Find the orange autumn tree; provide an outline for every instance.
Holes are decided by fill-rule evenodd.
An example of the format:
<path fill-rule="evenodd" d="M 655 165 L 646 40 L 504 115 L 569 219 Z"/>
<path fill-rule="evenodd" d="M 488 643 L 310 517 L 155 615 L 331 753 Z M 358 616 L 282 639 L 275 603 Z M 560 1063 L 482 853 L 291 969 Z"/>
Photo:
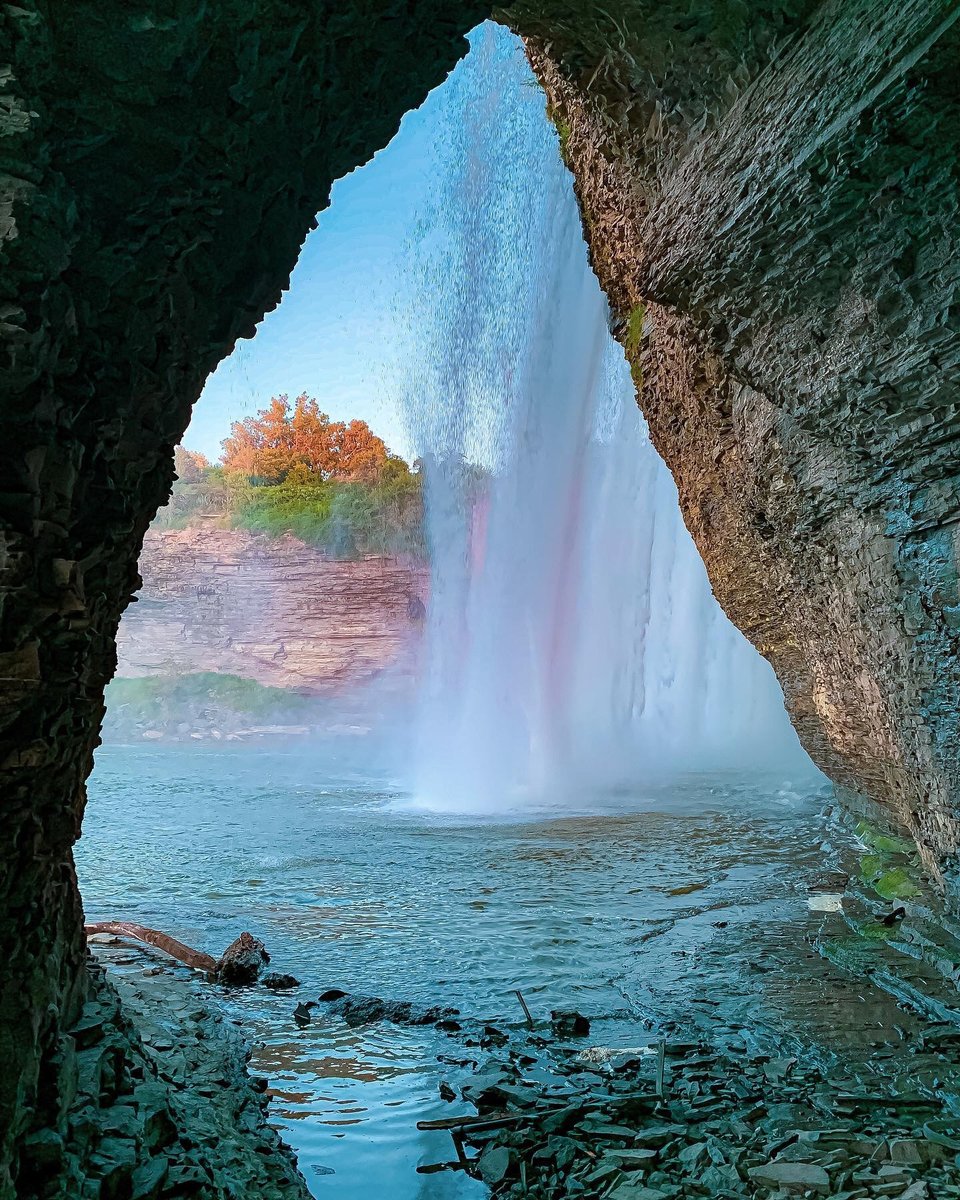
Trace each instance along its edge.
<path fill-rule="evenodd" d="M 185 483 L 195 483 L 200 481 L 203 477 L 204 472 L 210 468 L 210 462 L 203 454 L 197 451 L 192 451 L 183 446 L 177 446 L 174 453 L 176 474 L 179 480 Z"/>
<path fill-rule="evenodd" d="M 336 463 L 334 472 L 331 477 L 340 479 L 373 482 L 379 478 L 388 459 L 387 449 L 383 441 L 373 433 L 364 421 L 355 419 L 346 424 L 340 423 L 336 428 Z"/>
<path fill-rule="evenodd" d="M 268 482 L 281 483 L 296 467 L 298 476 L 305 470 L 315 477 L 342 482 L 374 482 L 389 458 L 386 446 L 364 421 L 334 422 L 320 408 L 317 400 L 302 392 L 291 407 L 287 394 L 273 397 L 267 406 L 251 417 L 232 424 L 230 437 L 223 441 L 222 464 L 225 470 Z"/>
<path fill-rule="evenodd" d="M 282 480 L 293 464 L 292 433 L 290 426 L 290 408 L 287 396 L 272 397 L 266 408 L 240 422 L 232 423 L 230 436 L 223 441 L 222 465 L 227 471 L 276 482 Z"/>

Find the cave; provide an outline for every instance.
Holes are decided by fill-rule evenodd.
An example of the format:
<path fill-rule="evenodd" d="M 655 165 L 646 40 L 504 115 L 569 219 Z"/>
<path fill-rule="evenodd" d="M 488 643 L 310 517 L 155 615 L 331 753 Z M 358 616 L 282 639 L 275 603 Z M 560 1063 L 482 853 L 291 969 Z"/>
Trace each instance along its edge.
<path fill-rule="evenodd" d="M 960 432 L 953 384 L 960 355 L 956 223 L 960 4 L 935 0 L 880 7 L 870 0 L 619 2 L 604 7 L 571 0 L 522 0 L 494 15 L 522 35 L 572 174 L 594 270 L 608 298 L 652 439 L 676 479 L 683 514 L 723 609 L 775 668 L 801 742 L 850 807 L 878 812 L 913 839 L 950 905 L 957 893 L 960 591 L 956 542 Z M 464 37 L 490 10 L 438 0 L 342 7 L 245 0 L 204 7 L 168 0 L 140 4 L 25 1 L 0 12 L 4 57 L 2 251 L 3 418 L 3 820 L 0 880 L 0 1196 L 33 1195 L 34 1179 L 55 1190 L 80 1039 L 72 1035 L 91 989 L 73 861 L 121 613 L 138 587 L 137 558 L 147 526 L 172 488 L 175 450 L 207 375 L 277 302 L 331 183 L 368 159 L 465 52 Z"/>

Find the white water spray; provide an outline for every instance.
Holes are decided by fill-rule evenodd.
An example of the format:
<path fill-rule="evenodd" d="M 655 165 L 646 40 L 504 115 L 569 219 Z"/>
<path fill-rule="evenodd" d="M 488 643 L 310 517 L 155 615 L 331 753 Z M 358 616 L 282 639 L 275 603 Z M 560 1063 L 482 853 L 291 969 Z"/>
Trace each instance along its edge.
<path fill-rule="evenodd" d="M 412 440 L 424 462 L 432 578 L 416 791 L 426 804 L 453 810 L 505 810 L 526 798 L 542 803 L 680 770 L 802 761 L 773 671 L 721 612 L 680 514 L 674 481 L 649 442 L 622 352 L 609 333 L 607 305 L 589 265 L 570 177 L 562 165 L 556 137 L 517 40 L 490 24 L 475 34 L 471 52 L 436 99 L 444 105 L 447 139 L 435 148 L 436 201 L 411 256 L 420 304 L 410 319 L 419 339 L 415 374 L 402 390 Z"/>

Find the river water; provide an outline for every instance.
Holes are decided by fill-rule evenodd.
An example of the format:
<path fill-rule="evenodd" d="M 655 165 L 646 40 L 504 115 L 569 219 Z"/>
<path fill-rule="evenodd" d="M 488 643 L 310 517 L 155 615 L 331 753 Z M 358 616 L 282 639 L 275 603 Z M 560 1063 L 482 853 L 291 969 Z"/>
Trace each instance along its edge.
<path fill-rule="evenodd" d="M 303 1030 L 292 1021 L 293 1004 L 331 988 L 458 1008 L 468 1017 L 519 1025 L 518 987 L 537 1018 L 556 1008 L 577 1008 L 592 1018 L 591 1044 L 632 1047 L 673 1028 L 701 1027 L 712 1038 L 743 1029 L 755 1040 L 785 1036 L 830 1051 L 851 1041 L 842 1015 L 864 989 L 815 953 L 811 943 L 837 915 L 811 911 L 811 897 L 830 889 L 823 872 L 850 852 L 853 840 L 824 813 L 827 798 L 818 779 L 712 774 L 582 798 L 494 822 L 419 811 L 389 778 L 363 764 L 363 739 L 339 746 L 106 746 L 99 749 L 77 861 L 88 919 L 135 919 L 216 955 L 244 928 L 264 939 L 277 969 L 294 973 L 304 984 L 299 992 L 275 995 L 258 988 L 226 993 L 225 1004 L 256 1048 L 252 1068 L 271 1080 L 274 1119 L 295 1149 L 317 1197 L 442 1197 L 481 1194 L 480 1186 L 458 1174 L 417 1175 L 416 1166 L 450 1158 L 446 1136 L 417 1133 L 415 1122 L 455 1112 L 437 1094 L 441 1078 L 454 1080 L 463 1045 L 435 1031 L 380 1024 L 359 1029 L 320 1016 Z"/>

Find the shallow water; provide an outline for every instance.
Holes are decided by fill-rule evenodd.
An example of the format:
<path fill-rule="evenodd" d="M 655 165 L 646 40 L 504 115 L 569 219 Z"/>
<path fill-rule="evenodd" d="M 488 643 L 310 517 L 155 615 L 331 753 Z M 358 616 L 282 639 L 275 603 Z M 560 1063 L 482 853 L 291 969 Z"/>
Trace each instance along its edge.
<path fill-rule="evenodd" d="M 817 955 L 808 942 L 834 915 L 811 911 L 807 898 L 851 840 L 823 815 L 827 797 L 818 779 L 698 777 L 602 796 L 583 795 L 578 810 L 521 812 L 510 822 L 447 817 L 418 809 L 386 778 L 357 764 L 364 747 L 353 742 L 349 751 L 205 746 L 100 748 L 77 861 L 89 919 L 125 918 L 153 926 L 216 954 L 244 928 L 265 940 L 275 967 L 301 978 L 303 1000 L 329 987 L 457 1008 L 472 1017 L 519 1024 L 518 987 L 537 1017 L 556 1007 L 577 1007 L 593 1019 L 592 1044 L 632 1046 L 677 1023 L 708 1023 L 712 1035 L 747 1028 L 754 1039 L 786 1034 L 831 1050 L 839 1037 L 849 981 Z M 227 1003 L 256 1047 L 253 1068 L 269 1077 L 275 1097 L 273 1111 L 317 1196 L 445 1197 L 483 1193 L 462 1175 L 417 1176 L 415 1166 L 450 1157 L 446 1135 L 416 1133 L 416 1121 L 451 1113 L 436 1090 L 453 1069 L 437 1056 L 463 1057 L 461 1045 L 434 1031 L 381 1025 L 357 1030 L 320 1018 L 301 1031 L 290 1017 L 296 998 L 256 989 L 229 994 Z"/>

